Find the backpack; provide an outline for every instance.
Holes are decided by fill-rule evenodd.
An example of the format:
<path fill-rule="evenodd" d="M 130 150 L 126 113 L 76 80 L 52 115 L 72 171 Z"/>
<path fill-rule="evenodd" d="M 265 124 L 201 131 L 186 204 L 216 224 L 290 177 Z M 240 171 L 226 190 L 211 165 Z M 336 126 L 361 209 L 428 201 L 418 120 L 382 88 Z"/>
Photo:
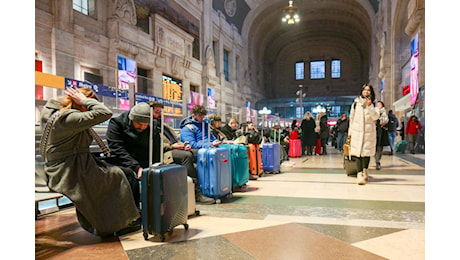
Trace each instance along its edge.
<path fill-rule="evenodd" d="M 261 144 L 262 140 L 262 136 L 258 133 L 254 131 L 250 131 L 245 133 L 245 134 L 247 137 L 247 139 L 248 143 L 257 144 Z"/>
<path fill-rule="evenodd" d="M 392 132 L 396 131 L 395 121 L 393 116 L 389 116 L 388 129 L 388 131 Z"/>

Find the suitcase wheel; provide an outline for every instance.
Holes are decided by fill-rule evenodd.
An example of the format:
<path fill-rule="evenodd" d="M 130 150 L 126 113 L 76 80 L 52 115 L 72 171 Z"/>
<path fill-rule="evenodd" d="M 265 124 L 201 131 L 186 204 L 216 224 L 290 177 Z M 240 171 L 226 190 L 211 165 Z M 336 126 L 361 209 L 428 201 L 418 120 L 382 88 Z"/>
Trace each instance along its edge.
<path fill-rule="evenodd" d="M 200 211 L 199 210 L 195 210 L 195 215 L 198 216 L 200 215 Z"/>
<path fill-rule="evenodd" d="M 143 232 L 143 234 L 144 240 L 148 240 L 148 233 L 147 232 Z"/>
<path fill-rule="evenodd" d="M 187 230 L 189 229 L 189 225 L 188 224 L 184 224 L 184 229 Z"/>

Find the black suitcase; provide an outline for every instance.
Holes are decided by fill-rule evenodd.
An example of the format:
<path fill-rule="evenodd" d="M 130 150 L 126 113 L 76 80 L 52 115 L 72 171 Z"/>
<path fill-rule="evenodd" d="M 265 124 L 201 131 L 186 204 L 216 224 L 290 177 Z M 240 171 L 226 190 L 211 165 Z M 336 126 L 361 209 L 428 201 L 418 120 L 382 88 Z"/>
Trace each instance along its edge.
<path fill-rule="evenodd" d="M 348 176 L 352 176 L 356 177 L 357 175 L 357 167 L 356 158 L 349 156 L 344 156 L 344 168 L 347 175 Z"/>
<path fill-rule="evenodd" d="M 149 168 L 144 170 L 142 174 L 141 185 L 141 213 L 144 239 L 148 241 L 148 235 L 160 235 L 161 241 L 164 242 L 166 233 L 172 232 L 174 228 L 179 225 L 184 225 L 185 230 L 188 230 L 187 218 L 188 210 L 188 198 L 187 171 L 184 166 L 175 164 L 161 165 L 163 160 L 163 144 L 161 139 L 160 152 L 160 162 L 159 166 L 152 166 L 152 155 L 150 154 Z M 153 119 L 151 116 L 150 123 L 150 153 L 152 152 L 153 144 Z M 159 138 L 163 137 L 163 128 Z M 163 125 L 163 114 L 161 122 Z M 153 112 L 153 106 L 150 111 Z"/>

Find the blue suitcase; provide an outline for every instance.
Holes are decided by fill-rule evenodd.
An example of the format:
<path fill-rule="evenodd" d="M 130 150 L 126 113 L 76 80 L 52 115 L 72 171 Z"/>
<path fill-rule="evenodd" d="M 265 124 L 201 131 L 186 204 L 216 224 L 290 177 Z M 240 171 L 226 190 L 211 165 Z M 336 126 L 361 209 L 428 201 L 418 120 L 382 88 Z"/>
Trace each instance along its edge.
<path fill-rule="evenodd" d="M 203 195 L 209 197 L 216 199 L 229 195 L 231 195 L 232 187 L 232 180 L 230 160 L 230 153 L 226 148 L 220 147 L 215 148 L 210 146 L 210 135 L 209 122 L 208 124 L 208 148 L 204 147 L 199 149 L 197 157 L 197 172 L 200 189 Z M 202 140 L 205 140 L 204 133 L 205 122 L 204 119 L 202 123 L 203 135 Z"/>
<path fill-rule="evenodd" d="M 228 149 L 230 154 L 231 173 L 232 177 L 232 186 L 241 186 L 245 184 L 249 181 L 249 165 L 248 150 L 246 146 L 242 144 L 235 144 L 230 143 L 226 144 L 223 144 L 218 147 L 223 147 Z"/>
<path fill-rule="evenodd" d="M 201 193 L 208 197 L 215 198 L 215 199 L 223 197 L 231 193 L 232 187 L 232 183 L 230 159 L 229 151 L 225 148 L 202 148 L 198 150 L 197 165 L 197 170 Z"/>
<path fill-rule="evenodd" d="M 187 171 L 185 166 L 175 164 L 161 165 L 163 160 L 163 140 L 160 141 L 160 166 L 153 166 L 152 162 L 153 140 L 153 127 L 150 127 L 150 145 L 149 168 L 143 170 L 141 181 L 141 213 L 144 239 L 148 241 L 148 234 L 156 235 L 160 234 L 162 243 L 165 239 L 165 233 L 170 233 L 177 225 L 183 225 L 186 230 L 188 229 L 187 219 L 188 217 L 188 194 Z M 163 127 L 161 127 L 160 139 L 163 137 Z M 153 126 L 153 117 L 151 117 L 150 126 Z M 163 115 L 160 123 L 163 125 Z M 153 107 L 151 107 L 151 114 L 153 111 Z"/>
<path fill-rule="evenodd" d="M 175 164 L 164 165 L 143 170 L 141 182 L 141 198 L 142 206 L 141 211 L 144 240 L 148 240 L 148 234 L 156 235 L 160 235 L 162 243 L 165 239 L 165 233 L 170 233 L 177 225 L 183 225 L 186 230 L 188 229 L 187 219 L 188 217 L 188 202 L 187 171 L 184 166 Z"/>
<path fill-rule="evenodd" d="M 264 143 L 262 147 L 262 163 L 264 172 L 276 173 L 274 172 L 280 173 L 280 159 L 281 161 L 280 152 L 281 147 L 279 143 Z"/>

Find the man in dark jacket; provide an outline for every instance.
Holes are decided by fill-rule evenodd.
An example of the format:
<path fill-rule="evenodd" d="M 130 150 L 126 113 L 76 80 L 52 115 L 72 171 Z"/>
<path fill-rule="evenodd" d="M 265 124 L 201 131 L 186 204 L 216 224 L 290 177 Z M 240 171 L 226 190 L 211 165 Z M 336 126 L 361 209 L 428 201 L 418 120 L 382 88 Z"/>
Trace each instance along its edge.
<path fill-rule="evenodd" d="M 223 128 L 222 126 L 221 130 L 225 135 L 228 141 L 229 140 L 234 140 L 237 138 L 236 133 L 236 131 L 238 127 L 238 123 L 237 119 L 233 118 L 231 118 L 228 123 Z"/>
<path fill-rule="evenodd" d="M 399 127 L 399 123 L 398 120 L 395 115 L 394 115 L 392 110 L 389 110 L 388 118 L 389 118 L 388 126 L 388 130 L 389 138 L 390 142 L 391 154 L 394 154 L 394 142 L 396 138 L 397 134 L 397 128 Z"/>
<path fill-rule="evenodd" d="M 149 158 L 150 111 L 150 107 L 148 103 L 139 103 L 130 110 L 110 120 L 107 130 L 107 139 L 111 153 L 117 157 L 117 161 L 120 166 L 128 167 L 137 173 L 140 180 L 143 169 L 149 167 Z M 173 162 L 186 166 L 188 176 L 195 180 L 195 186 L 198 186 L 196 171 L 194 167 L 194 155 L 192 154 L 190 145 L 186 143 L 182 143 L 170 127 L 164 127 L 164 151 L 171 151 Z M 157 102 L 150 102 L 154 108 L 153 113 L 155 130 L 153 139 L 154 145 L 152 162 L 160 162 L 160 142 L 161 112 L 163 105 Z M 216 202 L 212 199 L 204 196 L 199 192 L 199 188 L 195 188 L 195 198 L 198 203 L 209 204 Z"/>
<path fill-rule="evenodd" d="M 248 143 L 256 144 L 260 144 L 262 141 L 262 137 L 254 126 L 253 122 L 249 121 L 246 123 L 247 129 L 247 131 L 243 134 L 246 135 L 248 139 Z"/>
<path fill-rule="evenodd" d="M 338 148 L 341 152 L 343 149 L 343 145 L 346 141 L 348 135 L 349 121 L 346 115 L 346 113 L 342 113 L 341 116 L 341 117 L 337 122 L 337 129 L 338 133 L 337 142 Z"/>
<path fill-rule="evenodd" d="M 327 153 L 327 145 L 330 134 L 329 132 L 329 128 L 327 124 L 327 122 L 328 118 L 326 113 L 322 112 L 321 111 L 319 115 L 320 121 L 320 135 L 321 141 L 322 151 L 321 155 L 326 155 Z"/>

